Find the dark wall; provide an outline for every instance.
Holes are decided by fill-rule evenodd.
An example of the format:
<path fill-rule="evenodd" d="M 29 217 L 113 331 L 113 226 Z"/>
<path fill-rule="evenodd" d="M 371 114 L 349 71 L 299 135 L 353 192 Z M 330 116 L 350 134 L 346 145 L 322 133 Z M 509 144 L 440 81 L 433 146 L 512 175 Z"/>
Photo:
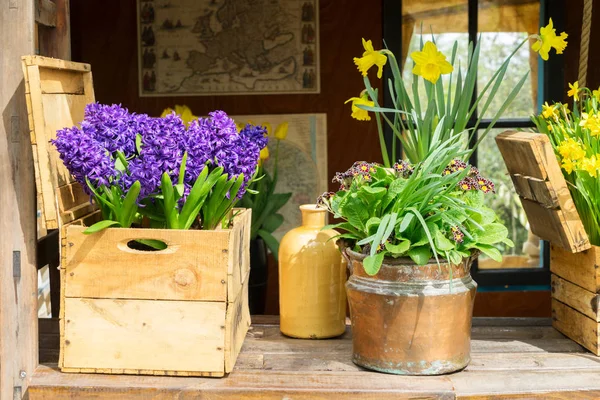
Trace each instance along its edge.
<path fill-rule="evenodd" d="M 378 1 L 320 0 L 320 25 L 321 93 L 317 95 L 206 96 L 190 97 L 148 97 L 140 98 L 138 94 L 136 4 L 135 0 L 105 0 L 101 1 L 73 0 L 71 4 L 72 44 L 72 60 L 91 63 L 97 101 L 104 103 L 121 103 L 133 111 L 159 116 L 163 109 L 178 104 L 188 105 L 196 115 L 203 115 L 212 110 L 221 109 L 232 115 L 251 114 L 326 113 L 328 129 L 328 170 L 331 174 L 346 169 L 356 160 L 380 160 L 376 125 L 354 120 L 350 117 L 350 105 L 343 104 L 346 99 L 357 95 L 364 88 L 362 78 L 353 63 L 353 57 L 362 55 L 361 37 L 371 38 L 376 45 L 381 42 L 381 9 Z"/>

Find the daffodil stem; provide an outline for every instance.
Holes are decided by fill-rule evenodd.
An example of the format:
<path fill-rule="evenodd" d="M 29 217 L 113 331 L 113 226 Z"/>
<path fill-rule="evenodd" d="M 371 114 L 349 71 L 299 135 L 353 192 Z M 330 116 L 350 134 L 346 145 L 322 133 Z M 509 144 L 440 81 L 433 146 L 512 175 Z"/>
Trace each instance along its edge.
<path fill-rule="evenodd" d="M 391 166 L 388 153 L 382 126 L 381 119 L 379 113 L 375 113 L 375 115 L 377 123 L 379 138 L 383 161 L 386 168 L 390 168 Z"/>

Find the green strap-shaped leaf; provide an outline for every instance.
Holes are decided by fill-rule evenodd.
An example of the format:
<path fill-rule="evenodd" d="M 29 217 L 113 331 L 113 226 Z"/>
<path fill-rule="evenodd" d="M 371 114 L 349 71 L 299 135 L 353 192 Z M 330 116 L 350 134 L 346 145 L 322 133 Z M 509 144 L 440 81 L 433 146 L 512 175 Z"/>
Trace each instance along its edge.
<path fill-rule="evenodd" d="M 119 225 L 119 221 L 106 220 L 102 220 L 85 229 L 83 233 L 86 234 L 90 234 L 98 232 L 111 226 Z"/>

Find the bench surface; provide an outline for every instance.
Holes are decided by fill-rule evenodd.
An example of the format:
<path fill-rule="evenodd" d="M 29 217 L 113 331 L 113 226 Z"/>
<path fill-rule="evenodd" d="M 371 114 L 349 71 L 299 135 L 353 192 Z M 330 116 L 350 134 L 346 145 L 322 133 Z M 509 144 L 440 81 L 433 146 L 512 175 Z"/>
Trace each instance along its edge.
<path fill-rule="evenodd" d="M 463 371 L 448 375 L 428 377 L 395 376 L 367 371 L 353 364 L 351 360 L 352 347 L 350 327 L 341 338 L 325 340 L 301 340 L 288 338 L 280 334 L 277 317 L 255 316 L 234 371 L 226 378 L 187 378 L 156 376 L 139 376 L 60 373 L 52 359 L 54 355 L 45 355 L 42 348 L 42 363 L 34 374 L 29 391 L 30 400 L 76 399 L 81 400 L 96 399 L 127 400 L 205 399 L 216 400 L 283 399 L 287 400 L 306 399 L 369 399 L 373 400 L 408 399 L 600 399 L 600 358 L 593 355 L 552 328 L 550 319 L 512 318 L 474 318 L 472 334 L 472 363 Z M 39 342 L 52 345 L 53 339 L 51 335 Z"/>

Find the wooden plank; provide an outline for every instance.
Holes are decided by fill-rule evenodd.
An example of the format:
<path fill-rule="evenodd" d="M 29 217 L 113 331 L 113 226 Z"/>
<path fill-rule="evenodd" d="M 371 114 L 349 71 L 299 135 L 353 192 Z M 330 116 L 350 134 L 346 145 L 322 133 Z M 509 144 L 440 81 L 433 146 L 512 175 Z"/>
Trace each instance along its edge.
<path fill-rule="evenodd" d="M 36 66 L 27 66 L 25 75 L 29 85 L 32 109 L 30 110 L 33 117 L 34 125 L 30 127 L 32 134 L 35 138 L 37 160 L 36 165 L 41 184 L 39 189 L 43 200 L 43 206 L 42 213 L 45 220 L 47 229 L 58 229 L 58 213 L 55 202 L 54 189 L 56 185 L 53 175 L 56 165 L 53 161 L 53 157 L 48 155 L 48 148 L 50 145 L 45 137 L 46 127 L 43 108 L 39 70 Z"/>
<path fill-rule="evenodd" d="M 402 377 L 373 373 L 365 371 L 349 372 L 342 375 L 331 372 L 323 372 L 312 374 L 304 374 L 300 372 L 233 371 L 226 379 L 211 379 L 205 378 L 191 379 L 168 377 L 118 376 L 98 375 L 62 374 L 50 368 L 40 366 L 36 372 L 33 386 L 30 391 L 30 400 L 76 399 L 80 400 L 119 399 L 138 400 L 151 398 L 159 400 L 170 399 L 188 400 L 202 398 L 213 400 L 304 399 L 312 400 L 335 399 L 357 399 L 380 400 L 403 399 L 453 399 L 452 387 L 447 377 Z"/>
<path fill-rule="evenodd" d="M 66 317 L 64 336 L 65 347 L 62 367 L 71 371 L 88 368 L 95 369 L 106 369 L 105 373 L 143 373 L 148 370 L 171 371 L 220 371 L 222 376 L 224 369 L 224 330 L 220 328 L 225 324 L 225 302 L 210 302 L 127 300 L 65 298 L 65 313 Z"/>
<path fill-rule="evenodd" d="M 552 302 L 553 324 L 554 327 L 576 342 L 582 345 L 596 355 L 600 355 L 599 342 L 599 324 L 593 319 L 588 317 L 574 309 L 553 298 Z"/>
<path fill-rule="evenodd" d="M 68 226 L 66 236 L 67 244 L 64 250 L 66 261 L 62 266 L 66 272 L 65 296 L 118 299 L 147 299 L 227 301 L 227 275 L 228 253 L 223 251 L 229 248 L 229 230 L 211 232 L 196 230 L 185 231 L 177 230 L 110 228 L 93 235 L 84 235 L 84 227 L 76 226 Z M 162 240 L 168 245 L 167 249 L 159 251 L 141 251 L 128 248 L 127 243 L 135 239 L 151 239 Z"/>
<path fill-rule="evenodd" d="M 56 5 L 53 1 L 49 0 L 35 0 L 35 22 L 44 26 L 51 27 L 56 27 L 57 16 Z"/>
<path fill-rule="evenodd" d="M 566 280 L 594 293 L 600 293 L 600 247 L 594 246 L 588 250 L 574 254 L 558 246 L 552 245 L 550 253 L 550 268 L 551 272 Z"/>
<path fill-rule="evenodd" d="M 487 398 L 502 399 L 506 398 L 523 399 L 550 399 L 554 398 L 575 399 L 584 393 L 587 397 L 578 398 L 597 399 L 596 394 L 600 393 L 600 382 L 597 371 L 560 371 L 560 374 L 553 374 L 546 371 L 529 371 L 516 369 L 512 371 L 501 371 L 491 374 L 485 371 L 465 371 L 465 373 L 449 375 L 448 377 L 454 386 L 457 399 L 483 399 Z"/>
<path fill-rule="evenodd" d="M 61 59 L 39 56 L 33 55 L 28 56 L 24 56 L 23 59 L 27 66 L 38 65 L 36 66 L 55 69 L 59 69 L 72 70 L 84 72 L 91 72 L 91 68 L 90 64 L 74 62 Z"/>
<path fill-rule="evenodd" d="M 52 69 L 48 68 L 40 68 L 40 81 L 42 94 L 74 94 L 83 95 L 84 93 L 83 75 L 78 71 Z"/>
<path fill-rule="evenodd" d="M 540 158 L 536 148 L 531 141 L 536 139 L 528 133 L 522 132 L 508 131 L 501 134 L 496 137 L 496 142 L 501 153 L 506 163 L 508 171 L 511 175 L 518 174 L 525 176 L 537 178 L 545 181 L 548 176 L 546 170 L 540 163 Z"/>
<path fill-rule="evenodd" d="M 28 119 L 25 94 L 25 86 L 20 59 L 21 55 L 34 53 L 34 5 L 32 1 L 3 1 L 0 10 L 0 95 L 0 181 L 2 186 L 0 190 L 0 282 L 0 399 L 18 399 L 25 396 L 30 379 L 37 365 L 38 356 L 37 341 L 37 292 L 35 196 L 34 185 L 35 180 L 31 145 L 28 132 Z"/>
<path fill-rule="evenodd" d="M 235 300 L 242 289 L 242 286 L 249 275 L 250 267 L 250 256 L 249 252 L 250 244 L 250 232 L 252 212 L 251 208 L 240 212 L 237 208 L 234 212 L 239 212 L 234 218 L 234 223 L 231 229 L 231 239 L 227 250 L 229 255 L 227 272 L 229 281 L 227 294 L 229 301 Z"/>
<path fill-rule="evenodd" d="M 496 141 L 504 159 L 516 189 L 522 199 L 523 206 L 528 216 L 532 232 L 544 239 L 573 252 L 577 252 L 589 248 L 590 244 L 552 147 L 547 136 L 542 134 L 508 131 L 497 136 Z"/>
<path fill-rule="evenodd" d="M 225 338 L 225 372 L 230 373 L 233 369 L 237 358 L 242 348 L 246 335 L 251 324 L 248 301 L 248 288 L 249 270 L 244 279 L 244 283 L 235 301 L 228 304 L 227 309 L 225 329 L 226 329 Z"/>
<path fill-rule="evenodd" d="M 89 203 L 90 201 L 90 195 L 87 194 L 79 183 L 75 182 L 70 184 L 61 186 L 57 188 L 57 192 L 59 204 L 62 204 L 63 210 L 67 211 L 72 209 L 82 204 Z"/>
<path fill-rule="evenodd" d="M 551 280 L 552 288 L 552 297 L 565 304 L 600 323 L 600 316 L 598 313 L 600 302 L 600 295 L 582 288 L 559 277 L 558 275 L 552 274 Z"/>
<path fill-rule="evenodd" d="M 52 0 L 56 8 L 56 21 L 54 27 L 39 26 L 39 54 L 50 57 L 54 57 L 60 59 L 67 60 L 71 59 L 71 46 L 70 23 L 70 0 Z"/>

